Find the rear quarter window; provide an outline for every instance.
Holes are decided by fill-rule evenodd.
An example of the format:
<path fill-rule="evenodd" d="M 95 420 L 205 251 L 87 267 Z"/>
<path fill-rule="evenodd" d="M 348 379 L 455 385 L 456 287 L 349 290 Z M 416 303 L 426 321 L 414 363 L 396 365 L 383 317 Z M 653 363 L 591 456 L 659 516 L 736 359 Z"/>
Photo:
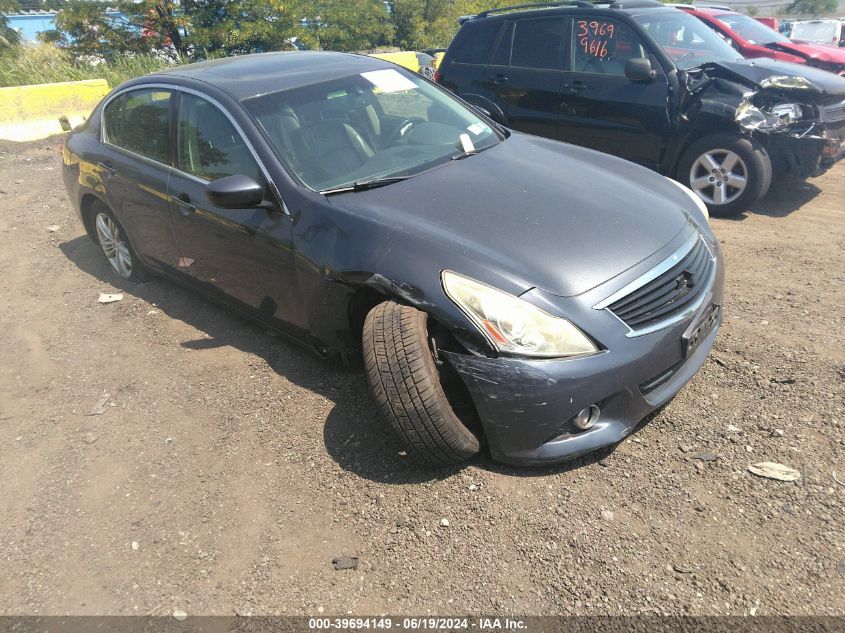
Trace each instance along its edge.
<path fill-rule="evenodd" d="M 450 50 L 452 61 L 456 63 L 469 64 L 486 64 L 503 23 L 502 21 L 490 21 L 483 19 L 467 22 L 461 29 L 455 39 Z"/>

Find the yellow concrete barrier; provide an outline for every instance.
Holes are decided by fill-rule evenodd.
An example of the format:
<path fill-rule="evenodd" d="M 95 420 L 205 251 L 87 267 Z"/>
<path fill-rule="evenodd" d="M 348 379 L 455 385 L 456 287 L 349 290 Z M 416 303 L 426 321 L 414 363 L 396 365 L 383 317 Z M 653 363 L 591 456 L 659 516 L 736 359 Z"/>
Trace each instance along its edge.
<path fill-rule="evenodd" d="M 398 51 L 400 52 L 377 53 L 368 54 L 370 56 L 397 64 L 415 72 L 419 71 L 420 65 L 416 53 L 413 51 Z"/>
<path fill-rule="evenodd" d="M 8 87 L 0 88 L 0 139 L 16 141 L 27 141 L 45 138 L 76 126 L 85 120 L 99 101 L 109 92 L 108 83 L 102 79 Z"/>

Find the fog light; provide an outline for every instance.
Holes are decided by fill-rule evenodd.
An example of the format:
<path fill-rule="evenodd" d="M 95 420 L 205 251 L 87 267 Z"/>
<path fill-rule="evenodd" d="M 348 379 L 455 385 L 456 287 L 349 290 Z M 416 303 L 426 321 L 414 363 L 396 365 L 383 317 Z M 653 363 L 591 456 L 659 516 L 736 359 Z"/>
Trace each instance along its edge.
<path fill-rule="evenodd" d="M 586 430 L 592 427 L 598 419 L 600 414 L 600 408 L 594 404 L 586 408 L 585 408 L 578 413 L 573 420 L 575 426 L 582 430 Z"/>

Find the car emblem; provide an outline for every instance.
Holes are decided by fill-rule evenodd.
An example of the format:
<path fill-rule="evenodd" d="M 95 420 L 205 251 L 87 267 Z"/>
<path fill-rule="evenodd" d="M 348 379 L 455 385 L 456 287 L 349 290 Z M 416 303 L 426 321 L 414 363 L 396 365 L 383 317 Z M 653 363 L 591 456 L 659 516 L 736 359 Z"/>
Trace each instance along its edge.
<path fill-rule="evenodd" d="M 693 275 L 688 271 L 683 271 L 676 279 L 676 287 L 679 292 L 686 288 L 691 288 L 695 285 L 695 281 Z"/>

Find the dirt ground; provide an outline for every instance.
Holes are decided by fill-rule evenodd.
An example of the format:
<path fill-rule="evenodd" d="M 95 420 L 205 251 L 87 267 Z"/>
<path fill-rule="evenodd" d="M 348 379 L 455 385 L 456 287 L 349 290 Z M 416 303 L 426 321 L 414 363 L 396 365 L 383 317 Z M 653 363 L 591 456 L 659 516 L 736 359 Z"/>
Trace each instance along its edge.
<path fill-rule="evenodd" d="M 659 416 L 610 453 L 543 470 L 502 468 L 483 456 L 457 470 L 425 471 L 411 465 L 375 413 L 362 370 L 322 361 L 164 280 L 137 285 L 119 283 L 72 213 L 61 183 L 57 139 L 0 147 L 0 614 L 166 614 L 177 608 L 192 614 L 816 614 L 843 615 L 845 605 L 845 163 L 806 184 L 781 186 L 739 220 L 713 220 L 728 266 L 724 325 L 706 366 Z M 780 482 L 756 477 L 746 467 L 768 460 L 801 470 L 800 482 Z M 358 570 L 335 571 L 331 560 L 340 554 L 360 557 Z M 100 292 L 124 292 L 123 301 L 98 306 Z M 106 393 L 109 399 L 100 415 L 88 415 Z"/>

